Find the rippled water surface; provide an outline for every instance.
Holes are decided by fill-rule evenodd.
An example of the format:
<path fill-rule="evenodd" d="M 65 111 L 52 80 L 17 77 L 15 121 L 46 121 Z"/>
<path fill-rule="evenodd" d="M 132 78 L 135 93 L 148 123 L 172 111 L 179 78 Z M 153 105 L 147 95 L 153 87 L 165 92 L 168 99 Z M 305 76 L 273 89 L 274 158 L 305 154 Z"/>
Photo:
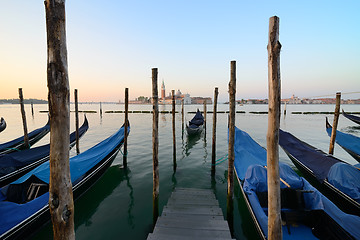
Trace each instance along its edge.
<path fill-rule="evenodd" d="M 75 227 L 77 239 L 146 239 L 148 233 L 152 231 L 152 114 L 144 113 L 131 113 L 129 117 L 131 130 L 128 141 L 128 170 L 122 169 L 122 161 L 123 157 L 120 152 L 112 165 L 99 181 L 80 198 L 75 203 Z M 195 137 L 189 138 L 186 133 L 182 134 L 181 121 L 181 113 L 176 115 L 176 149 L 177 171 L 173 173 L 172 144 L 172 125 L 171 114 L 159 114 L 159 158 L 160 192 L 159 206 L 161 212 L 174 188 L 179 187 L 213 188 L 225 216 L 226 212 L 226 191 L 227 161 L 216 166 L 216 176 L 213 182 L 210 177 L 211 161 L 212 126 L 212 113 L 207 115 L 207 132 Z M 334 111 L 334 105 L 287 105 L 287 117 L 281 116 L 281 128 L 292 133 L 299 138 L 327 152 L 329 145 L 329 138 L 325 130 L 325 116 L 329 117 L 331 123 L 334 117 L 330 115 L 299 115 L 291 114 L 292 111 Z M 121 126 L 124 120 L 124 113 L 103 113 L 102 117 L 97 113 L 87 113 L 90 129 L 80 141 L 80 150 L 84 151 L 109 136 Z M 236 113 L 236 126 L 246 131 L 261 145 L 266 148 L 267 114 L 251 114 L 250 111 L 267 111 L 267 105 L 238 105 L 236 110 L 247 113 Z M 257 239 L 257 235 L 237 184 L 235 188 L 234 219 L 234 234 L 237 239 Z M 0 142 L 2 143 L 23 135 L 20 107 L 16 105 L 0 105 L 0 116 L 4 117 L 7 122 L 7 127 L 0 135 Z M 227 154 L 227 114 L 219 113 L 217 129 L 217 160 Z M 42 110 L 47 110 L 47 105 L 34 105 L 34 118 L 31 114 L 30 105 L 26 105 L 28 127 L 29 131 L 42 126 L 47 122 L 47 114 L 38 112 Z M 360 136 L 360 127 L 340 115 L 338 130 Z M 32 239 L 52 239 L 51 227 L 49 223 Z M 335 156 L 350 163 L 357 162 L 339 147 L 335 145 Z M 124 105 L 102 104 L 103 112 L 110 110 L 124 110 Z M 99 104 L 79 104 L 79 110 L 99 110 Z M 152 105 L 130 105 L 129 110 L 152 110 Z M 343 105 L 344 111 L 360 111 L 360 105 Z M 185 107 L 185 111 L 194 111 L 198 108 L 202 111 L 203 105 L 190 105 Z M 293 165 L 280 148 L 280 161 Z M 218 111 L 228 111 L 228 105 L 219 104 Z M 49 134 L 36 145 L 48 144 Z M 159 106 L 159 110 L 171 111 L 171 106 Z M 71 132 L 74 128 L 74 113 L 71 113 Z M 190 120 L 194 114 L 185 114 L 186 121 Z M 213 106 L 208 104 L 207 110 L 212 112 Z M 84 115 L 80 114 L 80 125 Z M 177 105 L 177 111 L 181 111 L 181 107 Z M 73 148 L 71 155 L 76 154 Z"/>

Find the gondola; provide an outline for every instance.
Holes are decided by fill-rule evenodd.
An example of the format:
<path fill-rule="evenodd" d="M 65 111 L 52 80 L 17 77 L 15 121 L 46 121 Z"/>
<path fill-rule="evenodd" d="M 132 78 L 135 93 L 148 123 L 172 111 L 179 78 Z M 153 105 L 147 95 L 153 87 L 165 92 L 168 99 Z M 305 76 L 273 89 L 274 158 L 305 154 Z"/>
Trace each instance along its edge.
<path fill-rule="evenodd" d="M 356 123 L 360 125 L 360 117 L 345 113 L 345 112 L 342 108 L 342 112 L 343 116 Z"/>
<path fill-rule="evenodd" d="M 0 189 L 0 239 L 21 239 L 28 238 L 37 231 L 50 220 L 50 216 L 48 203 L 49 199 L 49 179 L 50 175 L 49 166 L 49 161 L 47 161 L 14 182 Z M 84 152 L 74 157 L 70 158 L 70 170 L 73 192 L 73 196 L 75 200 L 89 189 L 104 173 L 112 163 L 119 151 L 124 139 L 124 124 L 116 133 Z M 129 124 L 128 132 L 131 130 Z"/>
<path fill-rule="evenodd" d="M 356 160 L 360 163 L 360 138 L 350 134 L 344 133 L 340 131 L 336 130 L 336 138 L 335 140 L 337 144 L 338 144 Z M 330 138 L 332 131 L 332 127 L 328 121 L 327 117 L 326 120 L 326 130 Z"/>
<path fill-rule="evenodd" d="M 189 121 L 189 124 L 186 124 L 186 128 L 188 135 L 198 134 L 202 132 L 203 128 L 204 120 L 204 118 L 201 112 L 200 112 L 198 108 L 197 111 L 195 115 L 191 121 Z"/>
<path fill-rule="evenodd" d="M 6 122 L 3 117 L 1 117 L 0 124 L 0 131 L 1 133 L 4 129 L 5 131 L 6 125 L 7 127 Z"/>
<path fill-rule="evenodd" d="M 20 151 L 7 154 L 0 155 L 0 188 L 14 181 L 26 173 L 43 163 L 49 160 L 50 144 L 45 145 L 41 146 Z M 89 127 L 87 118 L 85 116 L 83 125 L 79 129 L 79 138 L 85 134 Z M 75 145 L 76 141 L 76 131 L 70 134 L 70 149 Z"/>
<path fill-rule="evenodd" d="M 347 213 L 360 216 L 360 173 L 359 169 L 316 148 L 300 140 L 291 134 L 287 132 L 280 130 L 279 139 L 279 144 L 295 165 L 312 184 L 321 191 L 342 210 Z"/>
<path fill-rule="evenodd" d="M 25 146 L 24 139 L 24 137 L 22 136 L 11 141 L 1 144 L 0 145 L 0 154 L 10 153 L 28 148 L 33 145 L 45 136 L 50 130 L 50 125 L 49 120 L 46 125 L 40 128 L 36 129 L 29 133 L 28 134 L 29 142 L 30 146 Z"/>
<path fill-rule="evenodd" d="M 279 165 L 281 196 L 281 217 L 283 222 L 282 229 L 283 239 L 354 239 L 360 239 L 360 217 L 342 212 L 339 208 L 312 186 L 303 178 L 298 176 L 292 168 L 286 164 L 280 162 Z M 235 171 L 244 199 L 261 239 L 267 239 L 268 235 L 267 170 L 266 166 L 267 162 L 267 155 L 266 150 L 257 143 L 245 132 L 235 127 L 235 141 L 234 145 L 235 157 L 234 163 L 235 167 Z"/>

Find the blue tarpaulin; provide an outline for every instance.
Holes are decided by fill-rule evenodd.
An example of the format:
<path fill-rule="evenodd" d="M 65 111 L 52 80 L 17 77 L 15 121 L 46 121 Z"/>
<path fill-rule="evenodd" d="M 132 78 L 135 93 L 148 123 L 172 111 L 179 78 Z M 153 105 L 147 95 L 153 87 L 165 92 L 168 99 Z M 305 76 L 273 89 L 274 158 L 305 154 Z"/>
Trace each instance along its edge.
<path fill-rule="evenodd" d="M 50 144 L 45 145 L 29 149 L 26 149 L 18 152 L 14 152 L 6 154 L 0 155 L 0 177 L 1 177 L 34 162 L 43 158 L 49 155 L 50 149 Z M 79 129 L 79 138 L 87 131 L 88 127 L 88 122 L 85 117 L 84 123 Z M 74 143 L 76 139 L 76 132 L 70 133 L 70 143 Z"/>
<path fill-rule="evenodd" d="M 243 183 L 243 189 L 249 200 L 251 206 L 263 232 L 267 237 L 268 222 L 268 218 L 266 213 L 260 203 L 256 192 L 267 192 L 267 169 L 263 166 L 266 166 L 266 150 L 258 144 L 246 133 L 235 127 L 235 141 L 234 145 L 235 151 L 235 159 L 234 163 L 237 174 Z M 308 210 L 323 210 L 341 226 L 345 230 L 357 239 L 360 239 L 360 217 L 342 212 L 339 208 L 312 186 L 303 178 L 298 176 L 292 168 L 283 163 L 279 163 L 279 168 L 280 177 L 290 185 L 291 189 L 295 189 L 304 190 L 304 195 L 305 208 Z M 288 233 L 285 226 L 283 226 L 283 239 L 316 239 L 309 228 L 305 226 L 299 226 L 291 230 L 291 234 Z M 288 187 L 281 182 L 280 188 L 284 189 Z"/>
<path fill-rule="evenodd" d="M 103 160 L 107 156 L 115 150 L 124 139 L 124 126 L 114 134 L 88 150 L 74 157 L 70 158 L 70 169 L 71 179 L 73 186 L 97 164 Z M 9 186 L 0 189 L 0 235 L 12 228 L 16 225 L 29 217 L 37 211 L 48 204 L 49 197 L 48 193 L 42 195 L 31 201 L 22 204 L 6 201 L 7 196 L 10 190 Z M 49 160 L 28 173 L 10 185 L 17 185 L 21 184 L 30 178 L 34 178 L 35 177 L 46 183 L 49 183 L 50 172 L 49 169 Z M 130 126 L 127 130 L 130 131 Z"/>
<path fill-rule="evenodd" d="M 360 156 L 360 138 L 350 134 L 344 133 L 340 131 L 337 130 L 336 133 L 336 138 L 335 140 L 337 144 L 338 144 L 345 149 L 349 150 L 356 154 Z M 329 136 L 331 137 L 332 129 L 332 127 L 328 127 L 330 128 L 326 128 L 326 130 Z"/>
<path fill-rule="evenodd" d="M 195 115 L 191 121 L 189 121 L 189 127 L 191 128 L 195 127 L 195 128 L 201 125 L 203 125 L 204 121 L 204 117 L 203 116 L 199 110 L 198 108 L 197 111 Z"/>
<path fill-rule="evenodd" d="M 13 148 L 15 146 L 23 142 L 24 142 L 24 136 L 21 136 L 11 141 L 1 144 L 0 145 L 0 152 L 5 150 L 9 148 Z M 45 126 L 34 130 L 32 132 L 28 133 L 28 138 L 30 139 L 41 133 L 45 131 L 45 132 L 49 132 L 50 128 L 50 126 L 48 122 Z"/>

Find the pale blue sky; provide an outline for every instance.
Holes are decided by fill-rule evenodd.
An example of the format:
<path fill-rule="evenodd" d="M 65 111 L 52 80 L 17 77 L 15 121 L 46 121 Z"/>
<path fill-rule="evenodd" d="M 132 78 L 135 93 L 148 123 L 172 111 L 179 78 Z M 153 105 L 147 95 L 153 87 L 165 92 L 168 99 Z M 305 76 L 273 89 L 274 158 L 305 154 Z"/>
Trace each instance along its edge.
<path fill-rule="evenodd" d="M 334 94 L 338 91 L 347 92 L 360 92 L 360 1 L 243 1 L 185 0 L 123 1 L 67 0 L 66 5 L 67 37 L 69 72 L 71 90 L 78 88 L 80 101 L 114 101 L 123 100 L 125 87 L 130 87 L 130 98 L 151 95 L 151 68 L 157 67 L 159 71 L 159 86 L 163 79 L 168 93 L 172 89 L 178 89 L 193 96 L 213 96 L 214 87 L 219 87 L 220 101 L 226 101 L 231 60 L 237 60 L 237 98 L 267 98 L 267 50 L 269 17 L 276 15 L 280 18 L 280 41 L 282 45 L 281 62 L 282 97 L 286 98 L 294 94 L 300 97 L 307 97 Z M 26 98 L 47 98 L 46 73 L 46 40 L 45 13 L 43 1 L 25 0 L 14 1 L 0 0 L 0 77 L 2 84 L 0 91 L 0 98 L 16 98 L 18 93 L 17 87 L 22 87 Z M 343 97 L 360 98 L 360 94 L 351 94 Z"/>

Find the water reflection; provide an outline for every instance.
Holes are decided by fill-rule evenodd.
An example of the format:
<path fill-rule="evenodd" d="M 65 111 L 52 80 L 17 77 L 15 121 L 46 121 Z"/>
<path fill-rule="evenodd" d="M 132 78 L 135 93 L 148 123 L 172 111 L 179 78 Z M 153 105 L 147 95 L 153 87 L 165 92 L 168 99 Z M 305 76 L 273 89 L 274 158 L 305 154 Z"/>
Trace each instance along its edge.
<path fill-rule="evenodd" d="M 129 198 L 130 196 L 130 201 L 128 211 L 128 223 L 133 229 L 134 225 L 132 212 L 134 205 L 133 187 L 130 183 L 129 172 L 130 174 L 130 170 L 128 169 L 119 168 L 119 166 L 111 166 L 97 183 L 77 201 L 75 203 L 76 214 L 75 215 L 75 230 L 82 225 L 88 226 L 92 225 L 92 217 L 97 211 L 102 202 L 109 196 L 110 196 L 117 187 L 125 180 L 130 191 Z"/>
<path fill-rule="evenodd" d="M 201 138 L 202 134 L 195 134 L 193 135 L 187 135 L 186 139 L 185 148 L 184 146 L 185 152 L 185 157 L 189 156 L 191 152 L 190 150 L 198 143 Z"/>

